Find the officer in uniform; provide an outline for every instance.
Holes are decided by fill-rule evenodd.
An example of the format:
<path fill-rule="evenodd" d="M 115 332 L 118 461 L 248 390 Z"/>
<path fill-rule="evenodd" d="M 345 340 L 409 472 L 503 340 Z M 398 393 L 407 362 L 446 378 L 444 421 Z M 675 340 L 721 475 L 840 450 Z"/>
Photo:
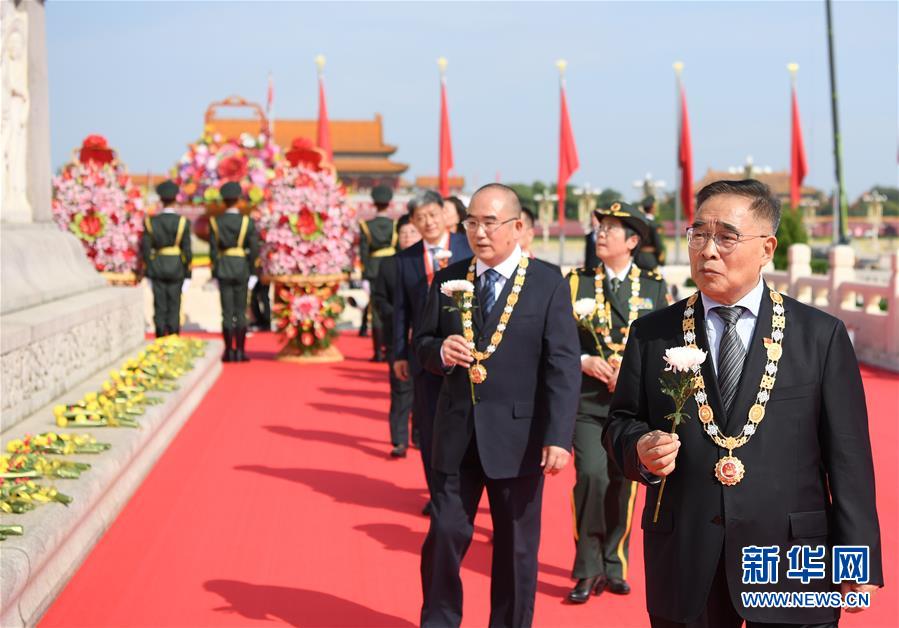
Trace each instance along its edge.
<path fill-rule="evenodd" d="M 210 218 L 210 256 L 214 278 L 218 281 L 223 321 L 222 330 L 225 347 L 223 358 L 224 362 L 237 361 L 244 362 L 249 360 L 245 352 L 247 325 L 246 315 L 248 288 L 252 288 L 258 280 L 259 254 L 260 242 L 254 223 L 249 216 L 241 214 L 236 206 L 243 193 L 237 182 L 228 182 L 221 187 L 220 194 L 226 209 L 223 215 Z"/>
<path fill-rule="evenodd" d="M 384 215 L 394 194 L 388 186 L 378 185 L 372 191 L 372 199 L 378 213 L 372 220 L 360 222 L 360 259 L 362 263 L 362 280 L 369 282 L 365 289 L 371 294 L 377 280 L 382 259 L 394 255 L 396 251 L 397 235 L 395 222 Z M 386 360 L 383 326 L 378 309 L 369 304 L 362 316 L 371 316 L 371 326 L 374 351 L 372 361 L 381 362 Z"/>
<path fill-rule="evenodd" d="M 636 258 L 637 265 L 647 270 L 652 270 L 665 263 L 665 246 L 664 239 L 661 232 L 661 226 L 656 222 L 654 214 L 656 202 L 654 196 L 647 196 L 642 203 L 642 207 L 645 218 L 648 224 L 649 232 L 646 238 L 641 245 L 640 250 Z"/>
<path fill-rule="evenodd" d="M 154 320 L 157 337 L 179 333 L 181 297 L 182 291 L 187 289 L 191 275 L 191 261 L 190 222 L 187 218 L 178 215 L 172 206 L 175 202 L 179 189 L 173 181 L 167 180 L 157 186 L 156 190 L 164 208 L 157 216 L 147 216 L 144 221 L 145 229 L 141 239 L 141 251 L 146 271 L 146 276 L 150 279 L 154 298 Z"/>
<path fill-rule="evenodd" d="M 602 435 L 631 323 L 638 317 L 669 305 L 666 283 L 657 272 L 642 269 L 634 263 L 634 255 L 649 232 L 649 226 L 639 209 L 617 201 L 608 208 L 593 212 L 599 224 L 595 230 L 596 254 L 600 261 L 596 267 L 577 269 L 568 275 L 573 303 L 582 299 L 594 301 L 595 307 L 588 324 L 595 330 L 595 336 L 578 324 L 581 350 L 582 385 L 574 438 L 576 478 L 572 502 L 574 512 L 576 552 L 572 575 L 578 581 L 567 597 L 572 603 L 584 603 L 594 594 L 607 590 L 621 595 L 631 592 L 627 582 L 628 548 L 637 483 L 626 480 L 617 466 L 609 460 L 602 444 Z"/>

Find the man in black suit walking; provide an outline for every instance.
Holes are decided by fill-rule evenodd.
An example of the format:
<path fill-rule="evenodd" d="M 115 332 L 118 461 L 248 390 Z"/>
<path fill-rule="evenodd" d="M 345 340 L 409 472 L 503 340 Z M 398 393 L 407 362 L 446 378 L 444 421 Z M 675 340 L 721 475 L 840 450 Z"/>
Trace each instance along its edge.
<path fill-rule="evenodd" d="M 700 292 L 672 306 L 636 320 L 632 327 L 604 436 L 605 446 L 629 478 L 649 484 L 643 526 L 648 611 L 653 627 L 740 627 L 745 619 L 749 627 L 802 625 L 820 627 L 838 625 L 839 607 L 747 606 L 742 594 L 755 592 L 820 593 L 872 592 L 883 583 L 879 526 L 875 503 L 874 476 L 864 393 L 855 354 L 842 321 L 772 290 L 760 275 L 774 253 L 781 206 L 766 185 L 754 180 L 714 182 L 698 192 L 696 219 L 687 231 L 692 277 Z M 690 416 L 673 435 L 666 417 L 674 408 L 671 399 L 659 392 L 665 349 L 687 345 L 709 352 L 693 381 L 695 393 L 684 409 Z M 867 547 L 869 559 L 867 579 L 834 574 L 831 560 L 838 546 Z M 662 477 L 668 477 L 657 519 L 654 514 Z"/>
<path fill-rule="evenodd" d="M 459 626 L 462 612 L 462 588 L 458 570 L 472 539 L 474 519 L 483 490 L 487 490 L 494 527 L 490 626 L 530 626 L 534 615 L 543 475 L 557 473 L 569 462 L 580 384 L 579 343 L 567 285 L 556 266 L 524 256 L 518 242 L 523 230 L 520 203 L 514 191 L 500 184 L 488 184 L 474 193 L 464 225 L 475 257 L 457 263 L 438 273 L 430 290 L 427 305 L 415 335 L 415 348 L 423 366 L 434 375 L 445 374 L 434 423 L 432 473 L 432 512 L 430 528 L 422 550 L 423 603 L 420 622 L 424 626 Z M 465 279 L 475 288 L 465 295 L 460 306 L 439 290 L 442 282 Z"/>
<path fill-rule="evenodd" d="M 444 219 L 442 199 L 435 191 L 424 191 L 410 202 L 410 220 L 422 236 L 422 240 L 396 255 L 396 287 L 394 315 L 394 346 L 393 367 L 395 375 L 400 381 L 413 381 L 413 433 L 418 432 L 425 475 L 429 485 L 432 425 L 442 378 L 440 375 L 426 372 L 410 347 L 411 334 L 419 328 L 429 289 L 437 272 L 452 261 L 470 257 L 471 252 L 464 234 L 452 234 L 447 231 Z"/>

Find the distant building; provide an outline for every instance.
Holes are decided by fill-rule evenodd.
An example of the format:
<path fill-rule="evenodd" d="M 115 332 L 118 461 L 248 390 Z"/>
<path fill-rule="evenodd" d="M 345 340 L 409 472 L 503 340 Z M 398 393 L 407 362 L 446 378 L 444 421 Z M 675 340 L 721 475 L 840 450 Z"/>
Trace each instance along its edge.
<path fill-rule="evenodd" d="M 743 168 L 731 168 L 727 170 L 714 170 L 710 168 L 702 178 L 694 184 L 694 191 L 698 192 L 705 186 L 715 181 L 724 180 L 736 180 L 748 178 L 756 179 L 769 186 L 774 194 L 786 205 L 790 203 L 790 171 L 773 171 L 769 168 L 757 168 L 753 166 L 750 158 Z M 822 205 L 826 198 L 822 191 L 814 187 L 802 185 L 801 190 L 801 205 L 807 208 L 811 203 L 816 209 Z"/>
<path fill-rule="evenodd" d="M 330 133 L 335 165 L 340 179 L 346 186 L 354 190 L 365 191 L 377 185 L 387 185 L 394 189 L 398 187 L 401 175 L 408 170 L 408 165 L 389 160 L 398 147 L 383 142 L 383 122 L 381 114 L 376 114 L 373 120 L 330 120 Z M 315 142 L 317 134 L 317 119 L 274 119 L 273 124 L 274 141 L 285 150 L 289 149 L 294 139 L 304 137 Z M 241 132 L 257 133 L 259 122 L 253 119 L 214 118 L 210 123 L 214 130 L 226 137 L 237 137 Z"/>
<path fill-rule="evenodd" d="M 439 178 L 436 176 L 418 176 L 415 181 L 415 187 L 419 189 L 425 189 L 438 190 L 439 186 Z M 464 177 L 458 176 L 450 176 L 448 180 L 450 195 L 457 195 L 462 193 L 464 189 L 465 181 Z"/>

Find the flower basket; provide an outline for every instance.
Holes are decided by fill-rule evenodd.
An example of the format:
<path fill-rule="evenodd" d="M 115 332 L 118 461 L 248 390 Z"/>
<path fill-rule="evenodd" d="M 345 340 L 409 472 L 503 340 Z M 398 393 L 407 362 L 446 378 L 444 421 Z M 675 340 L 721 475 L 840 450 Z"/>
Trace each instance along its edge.
<path fill-rule="evenodd" d="M 74 151 L 72 161 L 62 167 L 52 182 L 53 191 L 52 210 L 54 222 L 63 230 L 73 233 L 81 242 L 90 261 L 98 271 L 114 278 L 113 285 L 135 285 L 140 263 L 139 246 L 145 212 L 145 201 L 139 188 L 134 185 L 126 169 L 102 136 L 92 135 L 85 139 L 82 146 Z"/>
<path fill-rule="evenodd" d="M 342 355 L 333 343 L 337 336 L 337 320 L 344 308 L 344 299 L 338 295 L 339 284 L 348 277 L 343 273 L 327 275 L 286 275 L 264 276 L 263 281 L 272 284 L 275 297 L 272 309 L 272 315 L 278 330 L 282 332 L 287 341 L 278 356 L 278 360 L 305 363 L 318 363 L 343 361 Z"/>
<path fill-rule="evenodd" d="M 237 206 L 242 212 L 249 213 L 270 197 L 269 187 L 275 176 L 275 166 L 282 160 L 281 151 L 269 134 L 268 122 L 260 106 L 233 95 L 222 101 L 212 103 L 206 111 L 204 133 L 196 142 L 192 143 L 174 168 L 173 175 L 180 187 L 178 201 L 184 204 L 205 207 L 207 215 L 217 215 L 224 209 L 218 189 L 226 182 L 238 182 L 243 190 L 244 198 Z M 237 138 L 228 138 L 215 131 L 216 112 L 222 108 L 237 108 L 250 109 L 258 119 L 259 129 L 257 133 L 242 133 Z M 201 229 L 195 230 L 198 236 L 208 240 L 208 229 L 203 228 L 208 222 L 196 222 Z"/>

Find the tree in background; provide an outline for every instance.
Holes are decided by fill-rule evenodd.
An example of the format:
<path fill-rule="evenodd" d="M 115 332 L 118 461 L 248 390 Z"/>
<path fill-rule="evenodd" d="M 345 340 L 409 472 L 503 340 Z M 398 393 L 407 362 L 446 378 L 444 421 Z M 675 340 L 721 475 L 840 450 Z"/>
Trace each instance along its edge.
<path fill-rule="evenodd" d="M 808 243 L 808 233 L 803 222 L 801 210 L 793 208 L 788 205 L 784 205 L 779 226 L 776 235 L 778 241 L 778 245 L 774 255 L 774 264 L 776 269 L 784 271 L 787 267 L 787 252 L 790 245 L 796 243 Z"/>

